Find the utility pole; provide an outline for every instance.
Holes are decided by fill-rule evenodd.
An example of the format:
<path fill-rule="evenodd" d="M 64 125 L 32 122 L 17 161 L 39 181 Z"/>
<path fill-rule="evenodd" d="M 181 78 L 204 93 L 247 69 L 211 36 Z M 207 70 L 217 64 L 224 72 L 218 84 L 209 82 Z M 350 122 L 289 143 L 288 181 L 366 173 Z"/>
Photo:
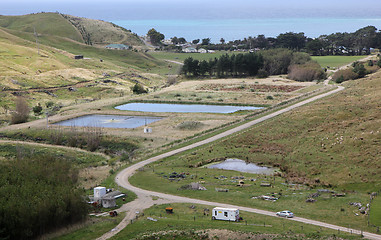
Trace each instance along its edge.
<path fill-rule="evenodd" d="M 34 35 L 36 40 L 36 44 L 38 51 L 38 57 L 40 55 L 39 48 L 38 39 L 38 35 L 34 26 Z"/>

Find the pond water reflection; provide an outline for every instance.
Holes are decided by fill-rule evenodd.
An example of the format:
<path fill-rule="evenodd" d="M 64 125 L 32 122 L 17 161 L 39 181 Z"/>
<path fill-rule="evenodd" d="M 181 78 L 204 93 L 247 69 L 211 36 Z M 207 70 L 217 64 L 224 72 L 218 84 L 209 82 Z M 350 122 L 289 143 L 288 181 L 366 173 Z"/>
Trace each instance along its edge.
<path fill-rule="evenodd" d="M 115 128 L 135 128 L 161 120 L 162 118 L 158 117 L 136 116 L 132 116 L 110 115 L 87 115 L 63 121 L 55 123 L 55 125 L 67 126 L 86 127 L 94 127 Z"/>
<path fill-rule="evenodd" d="M 275 169 L 267 167 L 259 166 L 255 164 L 251 163 L 246 163 L 245 161 L 238 159 L 227 159 L 225 161 L 207 166 L 207 168 L 216 169 L 232 170 L 237 171 L 250 173 L 261 174 L 271 175 L 275 173 Z"/>

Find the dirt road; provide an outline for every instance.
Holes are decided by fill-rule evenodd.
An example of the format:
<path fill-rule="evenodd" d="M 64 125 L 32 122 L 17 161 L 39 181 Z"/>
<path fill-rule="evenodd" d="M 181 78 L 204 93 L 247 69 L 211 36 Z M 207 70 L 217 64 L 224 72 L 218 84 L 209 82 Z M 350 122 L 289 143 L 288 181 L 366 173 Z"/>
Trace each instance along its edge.
<path fill-rule="evenodd" d="M 201 200 L 155 192 L 141 189 L 131 185 L 128 180 L 138 169 L 148 164 L 156 161 L 179 153 L 191 149 L 210 143 L 248 128 L 254 125 L 267 120 L 294 109 L 320 99 L 336 93 L 344 89 L 344 87 L 339 86 L 338 88 L 329 92 L 316 96 L 275 112 L 237 127 L 202 141 L 157 156 L 138 163 L 123 170 L 116 177 L 116 183 L 121 186 L 136 193 L 138 197 L 134 202 L 127 204 L 129 211 L 125 218 L 117 227 L 100 238 L 101 239 L 107 239 L 114 235 L 127 226 L 129 219 L 135 217 L 134 212 L 137 208 L 140 211 L 151 206 L 155 203 L 159 203 L 152 200 L 151 196 L 155 196 L 161 198 L 160 202 L 182 202 L 215 206 L 237 208 L 244 211 L 271 216 L 275 217 L 275 213 L 263 210 L 239 206 Z M 342 231 L 343 232 L 350 232 L 356 234 L 361 234 L 360 230 L 351 229 L 318 221 L 297 217 L 288 220 L 301 222 Z M 365 232 L 363 232 L 364 237 L 371 239 L 381 239 L 381 235 Z"/>

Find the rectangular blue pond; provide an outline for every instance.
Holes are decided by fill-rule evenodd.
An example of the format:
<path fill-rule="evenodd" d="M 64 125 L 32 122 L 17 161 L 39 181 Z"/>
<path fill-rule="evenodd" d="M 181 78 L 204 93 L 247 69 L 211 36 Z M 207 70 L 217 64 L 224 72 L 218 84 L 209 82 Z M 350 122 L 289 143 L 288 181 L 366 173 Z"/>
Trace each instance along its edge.
<path fill-rule="evenodd" d="M 121 105 L 114 108 L 121 110 L 133 111 L 148 112 L 163 112 L 186 113 L 232 113 L 241 110 L 255 110 L 263 108 L 261 107 L 238 106 L 222 105 L 215 105 L 181 104 L 173 104 L 151 103 L 130 103 Z"/>
<path fill-rule="evenodd" d="M 84 127 L 94 127 L 115 128 L 135 128 L 161 120 L 163 118 L 157 117 L 135 116 L 106 115 L 87 115 L 85 116 L 79 117 L 59 122 L 55 123 L 55 125 L 67 126 Z"/>

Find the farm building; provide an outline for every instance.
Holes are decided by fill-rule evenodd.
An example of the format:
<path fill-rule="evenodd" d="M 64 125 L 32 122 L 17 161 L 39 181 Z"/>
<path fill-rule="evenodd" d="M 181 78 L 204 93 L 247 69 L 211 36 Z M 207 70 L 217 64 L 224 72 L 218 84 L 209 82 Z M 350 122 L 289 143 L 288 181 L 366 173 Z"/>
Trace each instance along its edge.
<path fill-rule="evenodd" d="M 111 49 L 121 50 L 125 50 L 129 49 L 129 46 L 128 45 L 120 44 L 110 44 L 108 45 L 104 48 Z"/>

